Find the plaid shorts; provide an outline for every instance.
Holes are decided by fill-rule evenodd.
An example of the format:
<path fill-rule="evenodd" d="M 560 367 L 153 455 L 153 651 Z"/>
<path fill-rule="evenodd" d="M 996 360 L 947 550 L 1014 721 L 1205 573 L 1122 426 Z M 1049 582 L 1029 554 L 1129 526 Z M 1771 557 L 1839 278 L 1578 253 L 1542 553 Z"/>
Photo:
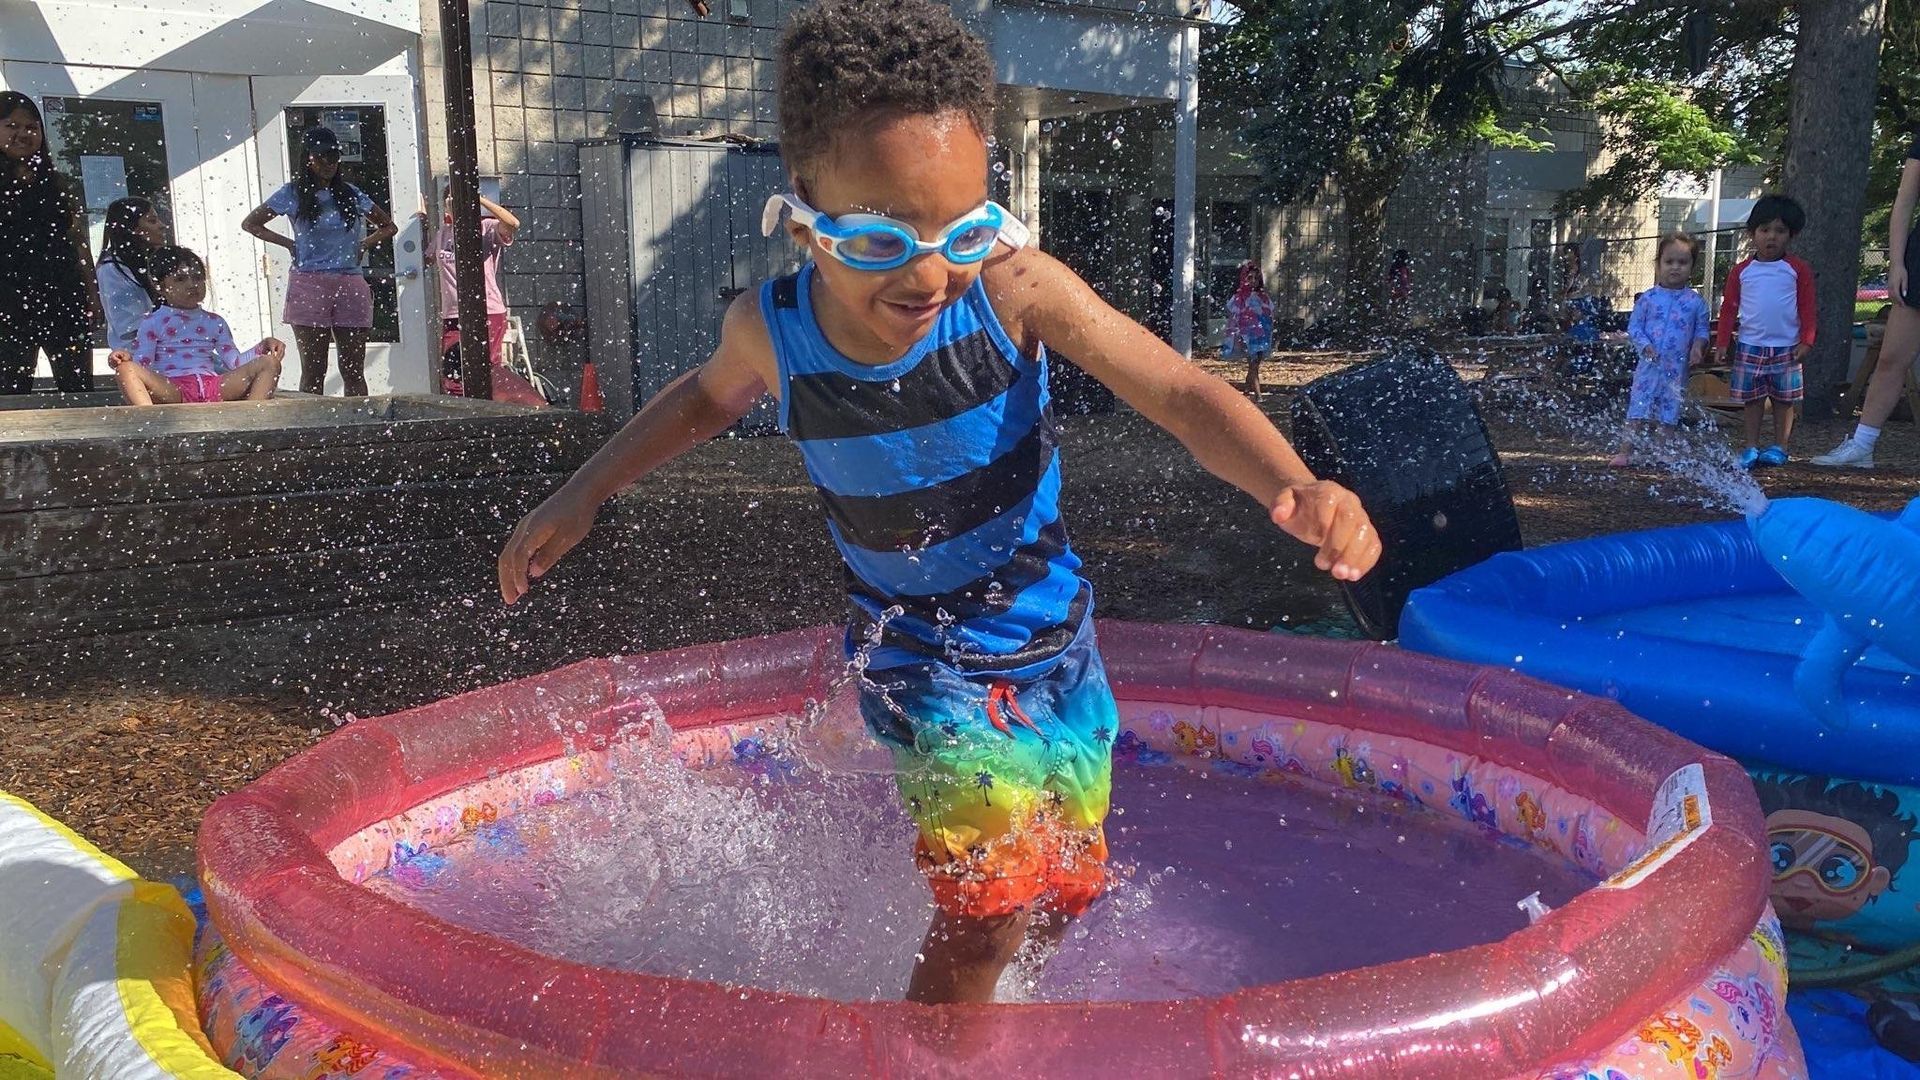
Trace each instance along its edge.
<path fill-rule="evenodd" d="M 1782 403 L 1797 403 L 1804 399 L 1803 365 L 1792 357 L 1796 346 L 1768 347 L 1738 343 L 1729 381 L 1729 398 L 1736 402 L 1751 402 L 1769 398 Z"/>

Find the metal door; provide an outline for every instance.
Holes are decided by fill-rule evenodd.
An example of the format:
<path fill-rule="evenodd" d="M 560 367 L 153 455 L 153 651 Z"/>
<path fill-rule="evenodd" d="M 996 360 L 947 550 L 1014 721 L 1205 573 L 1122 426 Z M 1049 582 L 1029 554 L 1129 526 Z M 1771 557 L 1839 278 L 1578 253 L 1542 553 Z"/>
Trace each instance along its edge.
<path fill-rule="evenodd" d="M 299 166 L 298 133 L 315 124 L 336 128 L 347 151 L 342 165 L 349 179 L 394 214 L 399 234 L 369 254 L 362 266 L 375 297 L 375 321 L 367 352 L 366 374 L 370 393 L 423 393 L 435 388 L 436 335 L 427 326 L 426 285 L 424 242 L 419 144 L 412 78 L 398 75 L 352 76 L 253 78 L 262 199 L 284 184 Z M 278 246 L 266 248 L 264 270 L 276 323 L 283 308 L 290 254 Z M 282 385 L 297 385 L 300 367 L 292 354 L 293 329 L 281 323 L 274 332 L 290 345 Z M 342 389 L 337 362 L 329 366 L 326 391 L 337 394 Z M 285 232 L 290 225 L 282 219 L 276 227 Z"/>
<path fill-rule="evenodd" d="M 717 345 L 724 312 L 735 297 L 799 266 L 800 254 L 781 232 L 770 238 L 759 235 L 760 210 L 766 198 L 786 186 L 776 148 L 688 141 L 650 140 L 636 143 L 629 151 L 629 210 L 632 240 L 635 404 L 641 404 L 681 374 L 706 361 Z M 742 421 L 742 433 L 768 433 L 776 428 L 773 399 L 767 397 Z"/>
<path fill-rule="evenodd" d="M 0 87 L 25 93 L 37 100 L 46 119 L 47 150 L 88 213 L 91 252 L 100 252 L 107 206 L 116 198 L 129 195 L 150 198 L 167 224 L 173 241 L 203 255 L 212 274 L 206 307 L 223 315 L 248 343 L 262 335 L 252 283 L 258 274 L 250 264 L 251 241 L 236 240 L 221 199 L 233 175 L 230 149 L 217 133 L 232 128 L 247 131 L 243 78 L 6 61 L 0 64 Z M 111 386 L 104 346 L 94 353 L 95 385 Z M 242 95 L 237 117 L 229 106 L 235 86 Z M 39 376 L 51 376 L 44 358 L 39 361 Z M 209 221 L 209 208 L 217 206 L 221 216 Z"/>

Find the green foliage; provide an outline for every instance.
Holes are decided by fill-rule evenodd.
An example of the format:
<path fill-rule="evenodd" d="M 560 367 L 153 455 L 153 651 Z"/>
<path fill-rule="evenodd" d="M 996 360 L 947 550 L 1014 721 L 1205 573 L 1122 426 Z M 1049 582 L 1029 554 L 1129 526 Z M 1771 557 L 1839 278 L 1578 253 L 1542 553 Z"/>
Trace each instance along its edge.
<path fill-rule="evenodd" d="M 1891 208 L 1908 153 L 1916 137 L 1920 137 L 1920 0 L 1889 0 L 1881 54 L 1876 107 L 1876 139 L 1867 193 L 1868 212 L 1864 226 L 1868 244 L 1885 245 Z"/>
<path fill-rule="evenodd" d="M 1243 132 L 1262 171 L 1265 194 L 1284 203 L 1310 196 L 1331 178 L 1345 190 L 1392 190 L 1416 154 L 1514 135 L 1499 127 L 1501 50 L 1478 2 L 1471 0 L 1301 0 L 1251 8 L 1226 39 L 1229 53 L 1249 69 L 1260 105 Z"/>
<path fill-rule="evenodd" d="M 1573 87 L 1576 99 L 1588 105 L 1602 118 L 1603 142 L 1611 160 L 1583 187 L 1560 200 L 1563 210 L 1593 210 L 1629 204 L 1658 188 L 1666 176 L 1683 172 L 1703 181 L 1716 168 L 1753 159 L 1736 134 L 1714 118 L 1681 87 L 1635 74 L 1617 65 L 1597 65 L 1582 72 Z"/>

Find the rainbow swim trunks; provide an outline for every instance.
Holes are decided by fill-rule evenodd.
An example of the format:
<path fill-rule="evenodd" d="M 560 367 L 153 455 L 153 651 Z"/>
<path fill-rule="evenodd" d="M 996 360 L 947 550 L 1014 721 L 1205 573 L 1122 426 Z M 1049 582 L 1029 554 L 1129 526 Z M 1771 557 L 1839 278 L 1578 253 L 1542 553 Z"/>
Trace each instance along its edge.
<path fill-rule="evenodd" d="M 988 919 L 1028 908 L 1078 916 L 1108 884 L 1103 826 L 1111 792 L 1111 749 L 1119 717 L 1089 622 L 1073 642 L 1045 672 L 1021 681 L 991 674 L 963 674 L 932 660 L 870 673 L 860 699 L 867 727 L 893 751 L 898 790 L 919 831 L 915 855 L 941 909 L 952 915 Z"/>

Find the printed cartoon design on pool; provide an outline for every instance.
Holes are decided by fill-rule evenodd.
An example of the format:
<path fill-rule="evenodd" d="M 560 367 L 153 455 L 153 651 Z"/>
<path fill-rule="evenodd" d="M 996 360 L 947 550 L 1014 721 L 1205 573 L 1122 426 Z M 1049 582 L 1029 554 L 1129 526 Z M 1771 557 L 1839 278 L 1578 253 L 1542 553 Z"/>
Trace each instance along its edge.
<path fill-rule="evenodd" d="M 515 819 L 606 786 L 657 724 L 671 724 L 673 753 L 696 769 L 770 768 L 781 730 L 843 665 L 836 632 L 814 631 L 584 664 L 349 727 L 212 807 L 201 830 L 201 866 L 212 925 L 201 945 L 202 1019 L 222 1056 L 263 1076 L 600 1075 L 864 1075 L 995 1069 L 1087 1076 L 1118 1060 L 1151 1074 L 1578 1078 L 1755 1077 L 1783 1080 L 1802 1074 L 1797 1041 L 1779 1008 L 1785 989 L 1779 927 L 1766 907 L 1765 826 L 1747 778 L 1735 764 L 1642 723 L 1616 707 L 1511 675 L 1378 647 L 1188 626 L 1102 625 L 1100 633 L 1122 707 L 1116 754 L 1136 762 L 1193 761 L 1218 778 L 1318 783 L 1385 796 L 1408 814 L 1455 813 L 1497 841 L 1551 854 L 1607 879 L 1503 940 L 1384 964 L 1185 999 L 928 1008 L 895 1001 L 845 1001 L 582 965 L 445 922 L 359 884 L 379 874 L 433 873 L 431 859 L 462 837 L 513 845 Z M 1641 827 L 1658 807 L 1651 851 Z"/>

